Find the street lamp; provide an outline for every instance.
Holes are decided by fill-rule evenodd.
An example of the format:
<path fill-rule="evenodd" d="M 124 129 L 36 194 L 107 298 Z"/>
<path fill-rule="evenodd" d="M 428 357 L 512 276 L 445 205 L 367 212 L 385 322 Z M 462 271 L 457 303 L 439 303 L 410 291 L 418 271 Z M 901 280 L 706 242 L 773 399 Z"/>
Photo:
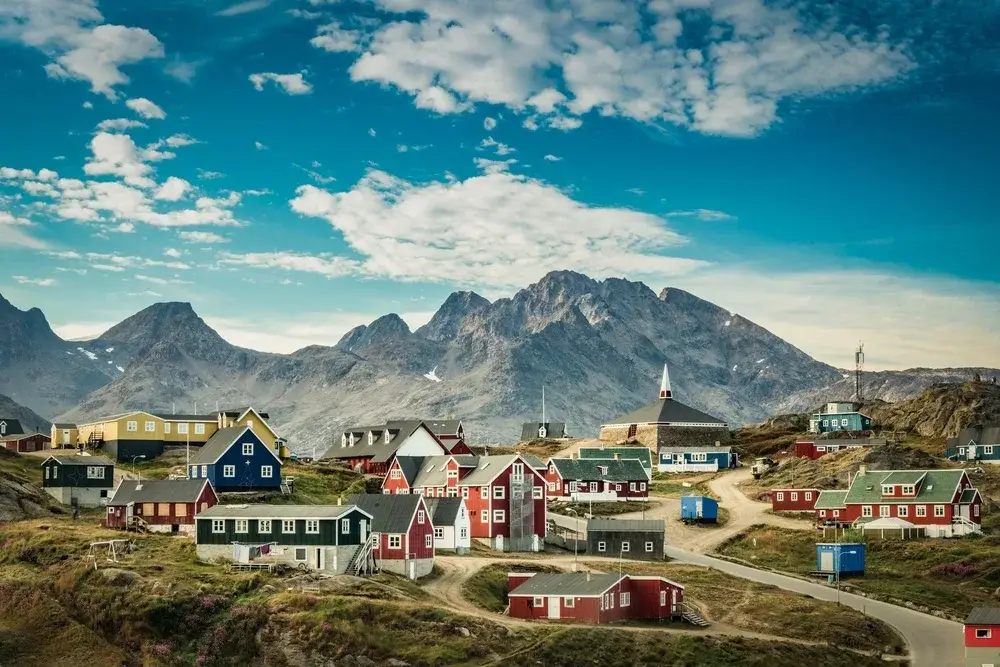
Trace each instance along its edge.
<path fill-rule="evenodd" d="M 855 555 L 859 552 L 853 550 L 844 552 L 837 548 L 836 555 L 836 572 L 837 598 L 837 604 L 840 605 L 840 586 L 841 564 L 841 558 L 844 553 Z"/>
<path fill-rule="evenodd" d="M 137 459 L 144 459 L 147 457 L 144 455 L 136 455 L 132 457 L 132 469 L 133 475 L 136 475 L 136 471 L 135 464 Z"/>

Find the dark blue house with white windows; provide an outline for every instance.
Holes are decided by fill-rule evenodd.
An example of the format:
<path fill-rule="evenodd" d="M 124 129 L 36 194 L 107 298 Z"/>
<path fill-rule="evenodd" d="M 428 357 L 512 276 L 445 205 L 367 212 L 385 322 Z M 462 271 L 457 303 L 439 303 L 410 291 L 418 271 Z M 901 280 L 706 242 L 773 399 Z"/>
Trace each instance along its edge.
<path fill-rule="evenodd" d="M 664 446 L 659 448 L 657 469 L 661 472 L 713 472 L 739 466 L 738 455 L 733 451 L 731 446 L 715 445 L 717 446 Z"/>
<path fill-rule="evenodd" d="M 219 429 L 191 459 L 188 466 L 188 479 L 209 479 L 217 492 L 260 491 L 279 490 L 281 482 L 281 461 L 271 448 L 265 445 L 249 427 L 239 426 Z"/>

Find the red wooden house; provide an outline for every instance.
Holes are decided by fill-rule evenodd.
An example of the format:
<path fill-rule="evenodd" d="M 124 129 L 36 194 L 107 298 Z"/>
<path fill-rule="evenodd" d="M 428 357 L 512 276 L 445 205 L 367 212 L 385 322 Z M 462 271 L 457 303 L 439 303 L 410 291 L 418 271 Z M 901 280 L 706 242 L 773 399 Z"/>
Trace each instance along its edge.
<path fill-rule="evenodd" d="M 10 451 L 25 453 L 45 450 L 50 448 L 51 444 L 51 439 L 49 435 L 38 433 L 25 434 L 12 434 L 0 437 L 0 445 Z"/>
<path fill-rule="evenodd" d="M 371 530 L 373 543 L 372 552 L 376 566 L 381 569 L 414 579 L 430 574 L 433 569 L 435 553 L 433 519 L 422 496 L 416 495 L 359 494 L 348 497 L 347 503 L 355 505 L 372 516 Z"/>
<path fill-rule="evenodd" d="M 195 528 L 195 515 L 217 504 L 219 499 L 209 480 L 132 480 L 123 478 L 119 482 L 108 502 L 106 524 L 110 528 L 126 528 L 141 527 L 151 532 L 193 533 Z"/>
<path fill-rule="evenodd" d="M 545 471 L 549 499 L 609 501 L 644 500 L 648 499 L 648 474 L 638 459 L 588 459 L 550 458 Z"/>
<path fill-rule="evenodd" d="M 772 510 L 777 511 L 810 511 L 814 510 L 820 491 L 817 489 L 771 489 L 770 493 L 772 504 Z"/>
<path fill-rule="evenodd" d="M 796 441 L 793 448 L 794 456 L 815 459 L 820 458 L 828 454 L 851 449 L 885 445 L 887 440 L 880 438 L 832 439 L 823 439 L 809 438 Z"/>
<path fill-rule="evenodd" d="M 965 667 L 985 667 L 991 665 L 1000 665 L 1000 608 L 977 607 L 971 611 L 964 624 L 965 654 Z"/>
<path fill-rule="evenodd" d="M 450 456 L 416 457 L 396 456 L 383 483 L 383 494 L 419 494 L 428 497 L 461 497 L 465 499 L 470 518 L 471 538 L 489 539 L 495 549 L 520 551 L 536 551 L 541 549 L 546 531 L 546 490 L 544 477 L 524 456 L 515 454 L 488 456 Z"/>
<path fill-rule="evenodd" d="M 816 518 L 818 525 L 848 525 L 869 523 L 877 519 L 899 519 L 895 523 L 899 526 L 906 524 L 923 528 L 928 537 L 948 537 L 980 531 L 983 503 L 981 494 L 972 485 L 964 469 L 881 471 L 867 470 L 866 466 L 861 466 L 847 491 L 822 491 L 815 505 Z"/>
<path fill-rule="evenodd" d="M 533 620 L 571 620 L 576 622 L 598 624 L 632 620 L 670 620 L 681 616 L 684 594 L 684 586 L 660 577 L 577 572 L 573 573 L 508 573 L 509 613 L 511 617 Z"/>
<path fill-rule="evenodd" d="M 379 426 L 349 428 L 341 434 L 340 442 L 333 445 L 322 455 L 321 460 L 338 460 L 344 462 L 352 469 L 370 474 L 385 475 L 395 456 L 430 456 L 447 454 L 448 450 L 427 424 L 421 421 L 391 421 Z"/>

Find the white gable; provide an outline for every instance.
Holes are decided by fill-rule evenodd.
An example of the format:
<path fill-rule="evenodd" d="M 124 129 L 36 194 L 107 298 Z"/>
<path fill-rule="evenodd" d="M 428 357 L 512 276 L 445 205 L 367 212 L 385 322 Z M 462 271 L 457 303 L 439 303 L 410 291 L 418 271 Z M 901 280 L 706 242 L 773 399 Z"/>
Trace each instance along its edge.
<path fill-rule="evenodd" d="M 449 454 L 444 448 L 436 439 L 425 427 L 421 426 L 414 431 L 398 448 L 395 452 L 396 456 L 432 456 Z"/>

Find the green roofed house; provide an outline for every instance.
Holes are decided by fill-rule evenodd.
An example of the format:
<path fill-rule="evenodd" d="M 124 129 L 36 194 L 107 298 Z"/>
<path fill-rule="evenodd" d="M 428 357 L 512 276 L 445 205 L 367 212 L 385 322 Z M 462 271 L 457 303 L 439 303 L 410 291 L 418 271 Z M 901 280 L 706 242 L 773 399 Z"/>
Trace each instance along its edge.
<path fill-rule="evenodd" d="M 553 458 L 548 461 L 545 473 L 549 499 L 608 501 L 648 500 L 648 474 L 638 459 L 583 459 Z"/>
<path fill-rule="evenodd" d="M 647 477 L 651 479 L 652 475 L 652 453 L 648 448 L 642 447 L 605 447 L 581 447 L 579 450 L 579 458 L 584 459 L 633 459 L 638 460 L 647 473 Z"/>
<path fill-rule="evenodd" d="M 981 531 L 982 496 L 972 485 L 964 469 L 880 471 L 861 466 L 847 491 L 822 491 L 814 508 L 818 525 L 846 525 L 861 526 L 877 520 L 893 519 L 892 525 L 898 528 L 922 528 L 928 537 L 950 537 Z"/>

